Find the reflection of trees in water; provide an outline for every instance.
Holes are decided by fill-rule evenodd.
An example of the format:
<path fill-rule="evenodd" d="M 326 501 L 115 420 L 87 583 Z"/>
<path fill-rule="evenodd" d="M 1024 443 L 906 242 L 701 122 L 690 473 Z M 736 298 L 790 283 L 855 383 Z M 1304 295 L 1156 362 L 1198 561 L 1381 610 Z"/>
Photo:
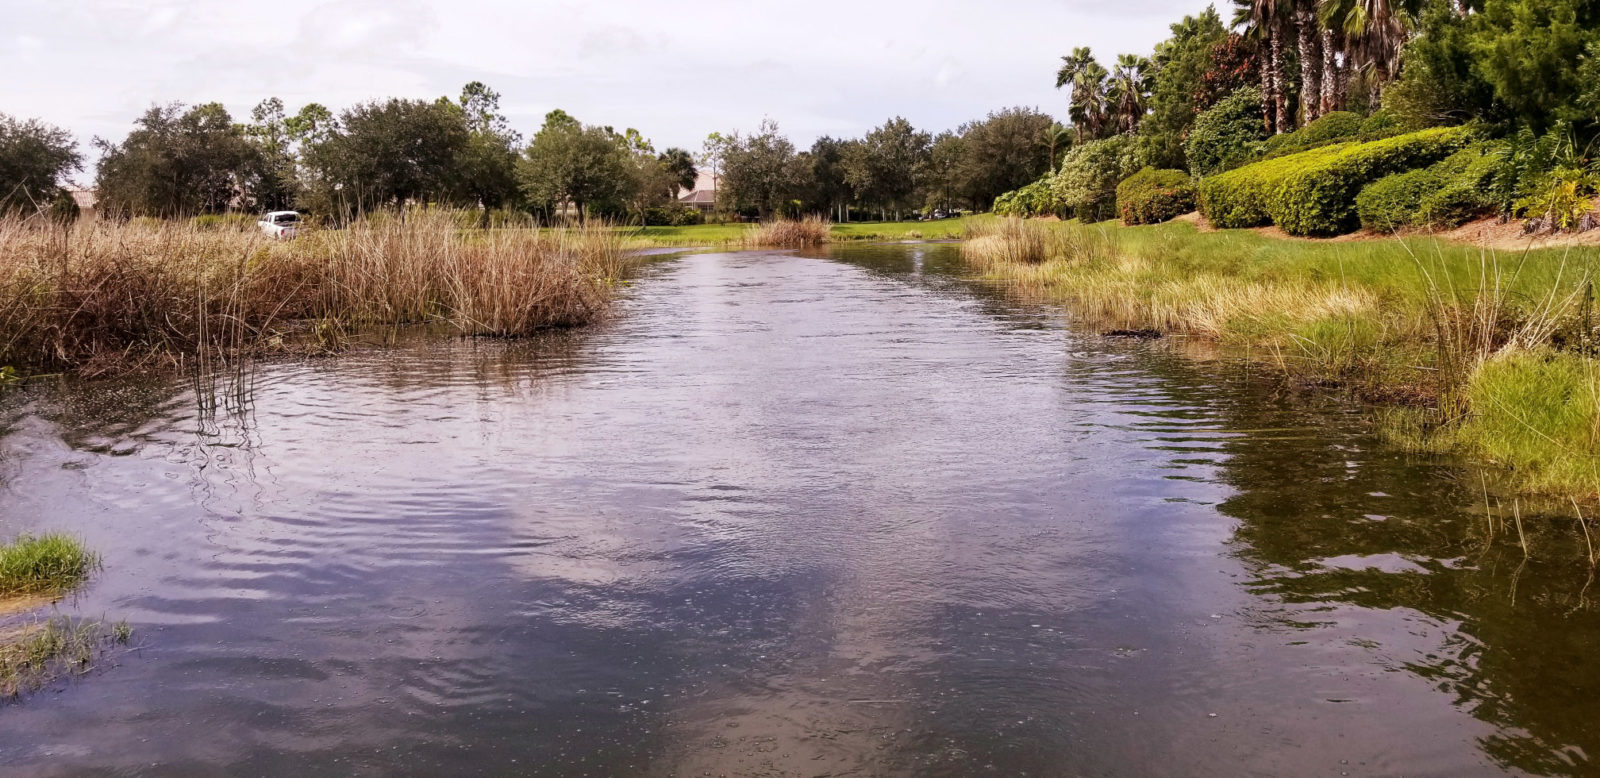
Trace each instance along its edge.
<path fill-rule="evenodd" d="M 1600 613 L 1581 534 L 1571 514 L 1522 515 L 1532 556 L 1524 559 L 1509 505 L 1499 506 L 1493 521 L 1485 512 L 1483 491 L 1458 469 L 1412 459 L 1385 447 L 1363 428 L 1358 415 L 1337 404 L 1287 396 L 1269 397 L 1255 384 L 1234 376 L 1211 401 L 1228 429 L 1241 432 L 1226 443 L 1219 477 L 1238 492 L 1218 509 L 1239 521 L 1235 534 L 1237 556 L 1255 573 L 1249 587 L 1283 606 L 1269 611 L 1268 629 L 1311 631 L 1331 628 L 1318 614 L 1345 606 L 1385 611 L 1407 610 L 1422 614 L 1446 637 L 1441 644 L 1398 664 L 1453 697 L 1457 706 L 1501 730 L 1481 744 L 1486 753 L 1503 765 L 1542 774 L 1580 774 L 1591 769 L 1587 756 L 1600 750 L 1600 730 L 1593 722 L 1593 701 L 1600 698 L 1600 662 L 1595 662 L 1595 647 L 1600 645 Z M 1176 374 L 1205 372 L 1170 356 L 1149 359 L 1154 370 Z M 1203 386 L 1208 379 L 1182 375 L 1174 384 Z M 1360 636 L 1381 643 L 1384 633 Z M 1368 628 L 1384 629 L 1378 618 Z"/>

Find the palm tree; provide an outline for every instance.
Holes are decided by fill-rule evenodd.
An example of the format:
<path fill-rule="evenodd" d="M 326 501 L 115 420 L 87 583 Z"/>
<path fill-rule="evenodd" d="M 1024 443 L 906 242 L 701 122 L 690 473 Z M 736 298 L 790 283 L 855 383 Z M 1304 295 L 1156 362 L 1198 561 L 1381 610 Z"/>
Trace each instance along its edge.
<path fill-rule="evenodd" d="M 680 190 L 693 190 L 698 176 L 698 172 L 693 154 L 682 148 L 672 147 L 659 154 L 658 160 L 669 176 L 672 197 L 676 202 Z"/>
<path fill-rule="evenodd" d="M 1130 133 L 1134 132 L 1145 113 L 1151 87 L 1150 80 L 1151 61 L 1138 55 L 1124 54 L 1119 56 L 1109 83 L 1108 96 L 1117 130 Z"/>
<path fill-rule="evenodd" d="M 1292 128 L 1292 122 L 1287 109 L 1287 96 L 1283 82 L 1284 60 L 1282 47 L 1287 13 L 1291 8 L 1290 0 L 1234 0 L 1237 5 L 1234 26 L 1242 29 L 1245 34 L 1262 41 L 1266 56 L 1261 69 L 1264 119 L 1269 133 L 1280 133 Z"/>
<path fill-rule="evenodd" d="M 1308 123 L 1318 118 L 1322 114 L 1323 44 L 1318 13 L 1318 0 L 1294 0 L 1294 23 L 1296 28 L 1300 70 L 1300 101 L 1304 119 Z"/>
<path fill-rule="evenodd" d="M 1070 84 L 1072 88 L 1070 98 L 1071 105 L 1069 115 L 1076 129 L 1079 143 L 1084 140 L 1084 130 L 1088 130 L 1091 138 L 1100 136 L 1107 119 L 1107 80 L 1110 75 L 1094 58 L 1089 47 L 1077 47 L 1070 56 L 1062 57 L 1064 64 L 1057 73 L 1057 89 Z"/>
<path fill-rule="evenodd" d="M 1381 98 L 1383 86 L 1399 75 L 1401 53 L 1415 26 L 1421 7 L 1419 0 L 1323 0 L 1320 14 L 1323 25 L 1344 35 L 1346 60 L 1364 72 L 1372 101 L 1376 104 Z"/>
<path fill-rule="evenodd" d="M 1045 140 L 1050 150 L 1050 166 L 1053 171 L 1061 154 L 1072 145 L 1072 129 L 1057 122 L 1053 122 L 1045 131 Z"/>

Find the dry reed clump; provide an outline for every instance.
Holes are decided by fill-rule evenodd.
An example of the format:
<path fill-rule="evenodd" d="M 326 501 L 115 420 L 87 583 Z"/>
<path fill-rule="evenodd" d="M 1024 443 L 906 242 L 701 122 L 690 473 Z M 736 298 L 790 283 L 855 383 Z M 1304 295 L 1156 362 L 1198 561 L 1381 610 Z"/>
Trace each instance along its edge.
<path fill-rule="evenodd" d="M 292 241 L 277 241 L 253 232 L 199 228 L 190 223 L 85 221 L 65 227 L 38 221 L 0 220 L 0 364 L 42 369 L 69 368 L 89 373 L 167 365 L 247 352 L 282 342 L 312 322 L 334 327 L 442 322 L 470 335 L 518 336 L 543 328 L 584 324 L 602 311 L 628 259 L 618 235 L 601 224 L 565 230 L 462 230 L 458 213 L 425 211 L 355 223 L 346 229 L 314 232 Z"/>
<path fill-rule="evenodd" d="M 1111 233 L 1100 227 L 1072 224 L 1052 224 L 1010 217 L 974 222 L 966 226 L 962 252 L 966 260 L 989 270 L 1009 273 L 1021 266 L 1037 265 L 1052 260 L 1059 260 L 1075 264 L 1111 258 L 1116 255 L 1116 242 Z"/>
<path fill-rule="evenodd" d="M 803 248 L 815 246 L 828 242 L 832 225 L 831 221 L 821 217 L 810 216 L 800 220 L 780 219 L 765 222 L 747 231 L 741 238 L 741 245 L 747 248 Z"/>

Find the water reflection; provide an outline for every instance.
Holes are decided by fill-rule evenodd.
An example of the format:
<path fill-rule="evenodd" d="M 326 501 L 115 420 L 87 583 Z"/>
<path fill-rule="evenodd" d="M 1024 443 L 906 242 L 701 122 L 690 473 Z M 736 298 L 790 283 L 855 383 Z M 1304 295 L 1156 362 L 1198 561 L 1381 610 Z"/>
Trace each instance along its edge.
<path fill-rule="evenodd" d="M 1507 585 L 1522 556 L 1484 542 L 1481 507 L 1444 465 L 1408 461 L 1374 446 L 1357 413 L 1274 395 L 1227 363 L 1195 363 L 1154 347 L 1073 336 L 1050 308 L 1022 305 L 968 281 L 951 246 L 844 246 L 819 257 L 747 253 L 664 260 L 636 284 L 618 317 L 597 330 L 512 343 L 429 337 L 329 360 L 269 365 L 220 384 L 161 381 L 32 388 L 0 397 L 0 532 L 65 527 L 107 553 L 107 570 L 71 610 L 129 616 L 148 646 L 114 668 L 0 711 L 0 762 L 22 773 L 141 772 L 664 774 L 1198 774 L 1584 772 L 1592 733 L 1581 705 L 1594 674 L 1580 659 L 1597 625 L 1576 600 L 1586 571 L 1551 553 L 1522 566 L 1514 606 Z"/>

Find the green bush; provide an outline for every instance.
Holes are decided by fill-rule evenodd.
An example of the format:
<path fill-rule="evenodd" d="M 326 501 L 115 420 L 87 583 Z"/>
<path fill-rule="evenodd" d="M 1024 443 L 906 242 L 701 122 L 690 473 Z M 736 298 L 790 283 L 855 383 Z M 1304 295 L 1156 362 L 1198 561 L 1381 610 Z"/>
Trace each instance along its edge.
<path fill-rule="evenodd" d="M 1364 188 L 1356 198 L 1356 209 L 1362 227 L 1379 233 L 1391 233 L 1403 227 L 1418 224 L 1421 220 L 1420 216 L 1422 199 L 1430 192 L 1437 190 L 1443 183 L 1443 178 L 1434 166 L 1387 176 Z"/>
<path fill-rule="evenodd" d="M 1268 209 L 1273 222 L 1293 236 L 1328 236 L 1351 231 L 1359 225 L 1355 200 L 1360 191 L 1369 183 L 1391 174 L 1434 163 L 1462 148 L 1472 139 L 1473 130 L 1457 127 L 1430 129 L 1373 142 L 1334 147 L 1339 151 L 1299 165 L 1280 180 L 1272 192 Z M 1294 155 L 1281 160 L 1292 160 L 1301 155 Z"/>
<path fill-rule="evenodd" d="M 1158 170 L 1146 167 L 1117 186 L 1117 211 L 1123 223 L 1128 225 L 1151 224 L 1164 222 L 1194 210 L 1196 203 L 1196 187 L 1191 177 L 1181 170 Z"/>
<path fill-rule="evenodd" d="M 1435 227 L 1455 227 L 1481 215 L 1492 213 L 1498 207 L 1492 191 L 1493 178 L 1506 151 L 1506 144 L 1502 143 L 1475 144 L 1439 164 L 1444 175 L 1440 187 L 1424 195 L 1419 206 L 1419 224 Z"/>
<path fill-rule="evenodd" d="M 1357 137 L 1360 141 L 1369 142 L 1397 136 L 1405 133 L 1408 129 L 1399 116 L 1387 109 L 1380 109 L 1364 120 L 1359 129 Z"/>
<path fill-rule="evenodd" d="M 1143 167 L 1137 141 L 1129 135 L 1118 135 L 1107 139 L 1091 141 L 1075 147 L 1066 154 L 1051 184 L 1052 203 L 1084 222 L 1101 221 L 1115 216 L 1118 184 Z"/>
<path fill-rule="evenodd" d="M 1028 217 L 1053 214 L 1060 210 L 1053 197 L 1051 176 L 1048 175 L 1024 187 L 1005 193 L 996 198 L 993 209 L 994 213 L 1001 216 Z"/>
<path fill-rule="evenodd" d="M 1199 208 L 1213 226 L 1220 228 L 1246 228 L 1272 224 L 1271 202 L 1274 191 L 1284 178 L 1301 167 L 1337 154 L 1354 144 L 1337 144 L 1260 162 L 1202 179 L 1199 191 Z"/>
<path fill-rule="evenodd" d="M 1253 159 L 1261 153 L 1266 135 L 1262 115 L 1262 98 L 1260 90 L 1254 87 L 1244 87 L 1227 96 L 1196 117 L 1190 131 L 1185 150 L 1191 172 L 1197 176 L 1208 176 L 1234 168 Z"/>
<path fill-rule="evenodd" d="M 1295 131 L 1274 136 L 1266 141 L 1265 150 L 1270 156 L 1281 156 L 1344 141 L 1358 139 L 1365 119 L 1354 112 L 1336 111 L 1325 115 Z"/>
<path fill-rule="evenodd" d="M 644 225 L 649 226 L 685 226 L 703 223 L 704 217 L 699 210 L 680 203 L 672 203 L 667 205 L 647 208 L 644 215 Z"/>

